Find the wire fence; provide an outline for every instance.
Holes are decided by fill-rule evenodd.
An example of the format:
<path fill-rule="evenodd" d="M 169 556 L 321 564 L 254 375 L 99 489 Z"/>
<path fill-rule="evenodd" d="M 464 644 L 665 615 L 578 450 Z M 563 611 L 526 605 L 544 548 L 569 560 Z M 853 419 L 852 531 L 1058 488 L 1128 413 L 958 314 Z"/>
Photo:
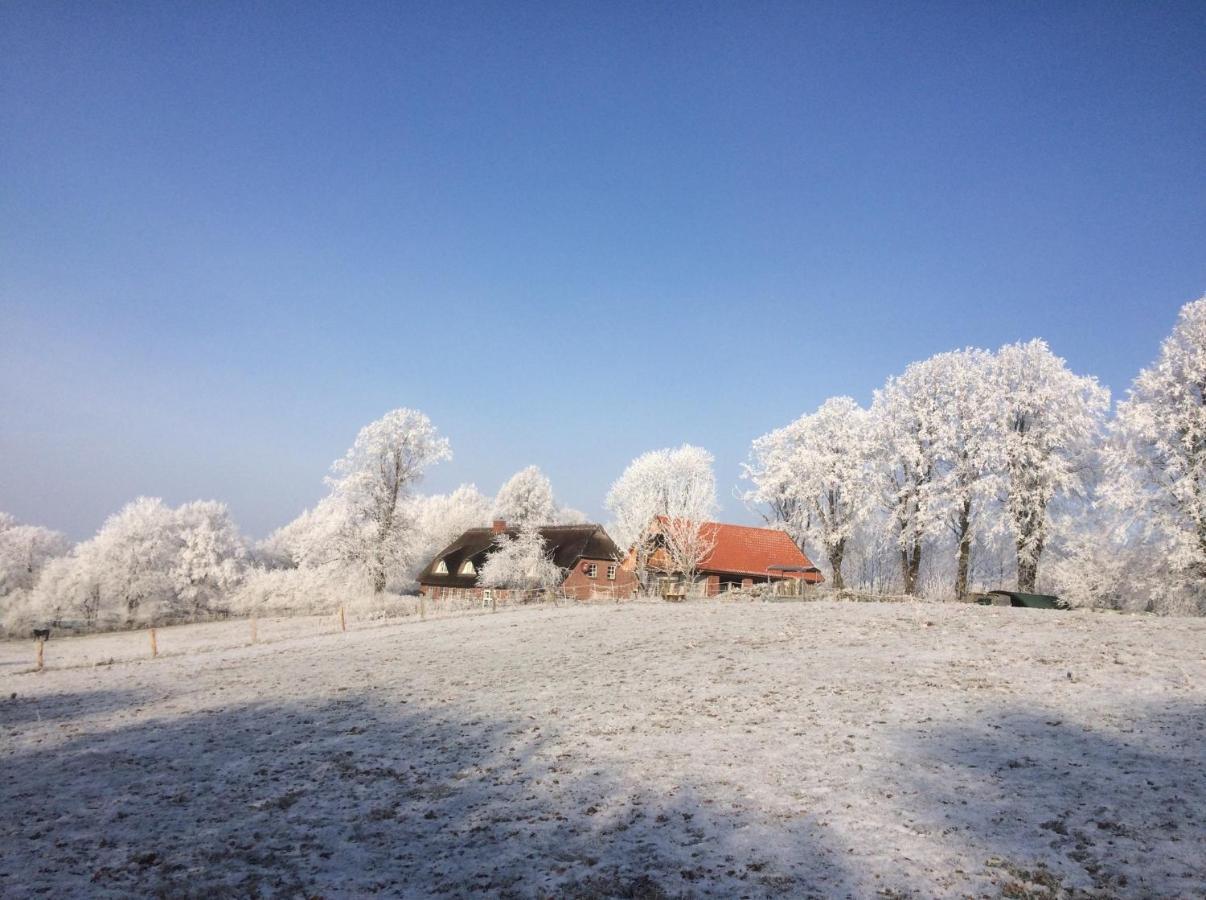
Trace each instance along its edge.
<path fill-rule="evenodd" d="M 584 599 L 561 591 L 504 591 L 492 596 L 394 596 L 375 604 L 352 603 L 324 613 L 313 613 L 303 608 L 274 610 L 272 615 L 220 618 L 207 621 L 78 635 L 51 628 L 47 638 L 0 640 L 0 677 L 42 670 L 102 666 L 118 663 L 305 640 L 319 636 L 379 629 L 433 620 L 494 614 L 514 609 L 616 603 L 622 598 L 602 591 Z"/>
<path fill-rule="evenodd" d="M 79 635 L 51 632 L 48 638 L 0 641 L 0 677 L 43 670 L 102 666 L 135 661 L 302 641 L 320 636 L 352 633 L 442 619 L 490 615 L 517 609 L 574 607 L 639 602 L 758 602 L 823 600 L 890 601 L 893 597 L 842 592 L 793 579 L 752 585 L 722 585 L 720 592 L 708 594 L 702 584 L 682 593 L 654 585 L 649 592 L 631 597 L 604 586 L 583 597 L 578 592 L 561 590 L 449 592 L 437 598 L 420 596 L 393 596 L 373 604 L 349 604 L 321 614 L 302 609 L 278 609 L 271 615 L 222 618 L 208 621 Z"/>

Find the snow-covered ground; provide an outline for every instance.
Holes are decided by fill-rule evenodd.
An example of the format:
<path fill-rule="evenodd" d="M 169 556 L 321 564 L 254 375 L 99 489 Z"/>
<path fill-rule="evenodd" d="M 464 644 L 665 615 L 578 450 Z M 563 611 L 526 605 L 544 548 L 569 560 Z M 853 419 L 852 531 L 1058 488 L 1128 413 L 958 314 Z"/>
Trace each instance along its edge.
<path fill-rule="evenodd" d="M 0 666 L 0 896 L 322 896 L 486 894 L 517 896 L 1059 896 L 1065 891 L 1107 896 L 1201 896 L 1206 882 L 1206 621 L 923 604 L 715 603 L 529 609 L 337 632 L 104 665 L 19 673 L 20 664 Z"/>

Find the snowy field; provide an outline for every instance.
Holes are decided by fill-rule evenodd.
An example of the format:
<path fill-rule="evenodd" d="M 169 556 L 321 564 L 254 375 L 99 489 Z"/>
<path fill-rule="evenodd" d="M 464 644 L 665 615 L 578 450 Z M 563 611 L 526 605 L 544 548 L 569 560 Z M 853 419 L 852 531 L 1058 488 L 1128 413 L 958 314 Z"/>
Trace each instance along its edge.
<path fill-rule="evenodd" d="M 336 897 L 481 893 L 514 897 L 813 896 L 1203 896 L 1206 879 L 1206 620 L 917 604 L 716 603 L 525 609 L 353 630 L 318 629 L 271 643 L 205 650 L 205 637 L 160 658 L 26 673 L 28 643 L 17 663 L 0 666 L 0 801 L 0 892 L 1 896 Z"/>

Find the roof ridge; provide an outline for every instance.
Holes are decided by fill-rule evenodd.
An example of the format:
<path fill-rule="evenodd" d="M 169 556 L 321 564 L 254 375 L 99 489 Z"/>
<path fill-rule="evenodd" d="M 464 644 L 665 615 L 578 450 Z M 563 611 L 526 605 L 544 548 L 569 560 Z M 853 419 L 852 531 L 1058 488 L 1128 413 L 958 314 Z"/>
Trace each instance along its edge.
<path fill-rule="evenodd" d="M 542 529 L 547 528 L 580 529 L 599 529 L 603 527 L 600 523 L 573 523 L 567 524 L 552 523 L 538 525 L 537 527 Z M 466 529 L 465 532 L 474 531 L 489 531 L 493 529 L 492 525 L 484 526 L 472 526 Z M 506 526 L 508 530 L 514 529 L 518 530 L 521 526 L 507 522 Z"/>
<path fill-rule="evenodd" d="M 714 526 L 739 529 L 769 532 L 774 533 L 789 534 L 786 530 L 782 528 L 771 527 L 714 521 L 701 522 L 701 527 L 708 526 Z"/>

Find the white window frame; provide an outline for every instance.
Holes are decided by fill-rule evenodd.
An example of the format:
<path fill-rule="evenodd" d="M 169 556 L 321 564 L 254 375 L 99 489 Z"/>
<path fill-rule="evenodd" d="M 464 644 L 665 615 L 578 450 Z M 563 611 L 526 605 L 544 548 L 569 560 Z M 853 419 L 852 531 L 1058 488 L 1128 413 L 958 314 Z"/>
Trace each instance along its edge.
<path fill-rule="evenodd" d="M 607 568 L 607 572 L 606 576 L 608 580 L 616 581 L 617 571 L 618 567 L 617 564 L 609 564 Z"/>
<path fill-rule="evenodd" d="M 445 559 L 440 559 L 434 569 L 432 574 L 443 575 L 447 575 L 449 572 Z"/>
<path fill-rule="evenodd" d="M 591 562 L 586 564 L 586 569 L 585 573 L 586 577 L 593 579 L 597 577 L 597 571 L 598 567 L 596 563 Z"/>
<path fill-rule="evenodd" d="M 471 559 L 466 559 L 461 565 L 458 571 L 458 575 L 477 575 L 476 569 Z"/>

